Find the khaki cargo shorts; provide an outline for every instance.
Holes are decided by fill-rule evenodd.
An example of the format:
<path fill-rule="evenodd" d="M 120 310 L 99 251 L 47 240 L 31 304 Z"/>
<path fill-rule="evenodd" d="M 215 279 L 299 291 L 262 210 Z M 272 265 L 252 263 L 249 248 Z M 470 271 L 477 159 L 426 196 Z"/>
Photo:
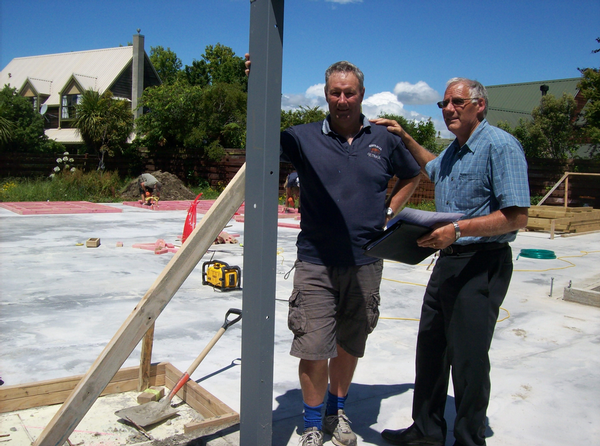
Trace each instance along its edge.
<path fill-rule="evenodd" d="M 295 265 L 294 286 L 289 302 L 288 326 L 294 335 L 290 354 L 301 359 L 314 360 L 329 359 L 337 356 L 337 344 L 354 357 L 363 357 L 367 338 L 378 322 L 380 298 L 379 289 L 382 276 L 383 264 L 382 259 L 367 265 L 344 267 L 329 267 L 297 260 Z"/>

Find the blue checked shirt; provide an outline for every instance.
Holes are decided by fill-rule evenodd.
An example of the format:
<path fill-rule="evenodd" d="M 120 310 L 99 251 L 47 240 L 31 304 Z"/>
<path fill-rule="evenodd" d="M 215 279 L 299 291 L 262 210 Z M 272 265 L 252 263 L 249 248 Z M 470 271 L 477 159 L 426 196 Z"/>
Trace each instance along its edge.
<path fill-rule="evenodd" d="M 436 211 L 462 213 L 466 219 L 487 215 L 497 210 L 513 206 L 522 207 L 530 207 L 530 203 L 527 164 L 522 147 L 516 138 L 500 129 L 491 125 L 484 119 L 479 125 L 464 145 L 460 147 L 456 138 L 437 158 L 426 164 L 426 170 L 431 180 L 435 185 L 435 195 Z M 515 240 L 517 231 L 490 237 L 464 237 L 459 239 L 457 244 L 466 244 L 488 242 L 509 242 Z"/>

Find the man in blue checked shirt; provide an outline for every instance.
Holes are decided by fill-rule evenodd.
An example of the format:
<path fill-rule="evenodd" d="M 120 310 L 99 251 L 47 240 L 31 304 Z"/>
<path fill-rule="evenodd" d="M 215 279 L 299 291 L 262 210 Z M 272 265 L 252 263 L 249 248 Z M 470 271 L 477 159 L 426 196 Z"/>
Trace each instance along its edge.
<path fill-rule="evenodd" d="M 421 314 L 416 353 L 416 374 L 412 413 L 414 422 L 408 429 L 384 430 L 381 436 L 392 444 L 407 446 L 426 445 L 441 446 L 445 444 L 447 430 L 444 411 L 451 369 L 457 415 L 454 425 L 455 446 L 485 446 L 486 412 L 490 395 L 490 371 L 489 350 L 499 310 L 508 289 L 513 269 L 510 242 L 514 240 L 519 229 L 526 227 L 530 202 L 526 160 L 521 144 L 509 134 L 489 124 L 485 118 L 488 106 L 487 90 L 479 82 L 463 78 L 454 78 L 448 81 L 443 101 L 439 102 L 447 128 L 456 136 L 455 140 L 437 157 L 415 142 L 396 121 L 376 119 L 377 124 L 386 125 L 389 131 L 399 135 L 422 169 L 435 185 L 436 211 L 465 214 L 459 221 L 435 225 L 432 232 L 418 240 L 418 245 L 442 250 L 426 289 Z"/>

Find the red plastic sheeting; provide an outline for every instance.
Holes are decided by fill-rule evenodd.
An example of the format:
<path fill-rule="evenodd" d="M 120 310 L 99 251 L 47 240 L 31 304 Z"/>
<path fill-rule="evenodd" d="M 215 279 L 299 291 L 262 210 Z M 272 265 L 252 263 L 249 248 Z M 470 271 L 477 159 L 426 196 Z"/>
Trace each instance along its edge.
<path fill-rule="evenodd" d="M 93 203 L 85 201 L 46 201 L 44 202 L 0 202 L 0 206 L 6 209 L 21 215 L 46 214 L 70 214 L 93 213 L 122 213 L 121 209 L 101 204 Z"/>

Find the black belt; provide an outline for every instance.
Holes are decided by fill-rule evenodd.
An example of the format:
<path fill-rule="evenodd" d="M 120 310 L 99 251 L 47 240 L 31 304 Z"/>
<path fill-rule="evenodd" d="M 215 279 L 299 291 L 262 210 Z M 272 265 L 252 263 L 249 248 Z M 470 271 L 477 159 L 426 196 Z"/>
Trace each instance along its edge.
<path fill-rule="evenodd" d="M 502 243 L 498 242 L 489 242 L 487 243 L 476 243 L 464 245 L 453 244 L 441 250 L 441 253 L 447 255 L 451 255 L 464 253 L 468 253 L 480 251 L 485 251 L 501 249 L 510 246 L 507 242 Z"/>

